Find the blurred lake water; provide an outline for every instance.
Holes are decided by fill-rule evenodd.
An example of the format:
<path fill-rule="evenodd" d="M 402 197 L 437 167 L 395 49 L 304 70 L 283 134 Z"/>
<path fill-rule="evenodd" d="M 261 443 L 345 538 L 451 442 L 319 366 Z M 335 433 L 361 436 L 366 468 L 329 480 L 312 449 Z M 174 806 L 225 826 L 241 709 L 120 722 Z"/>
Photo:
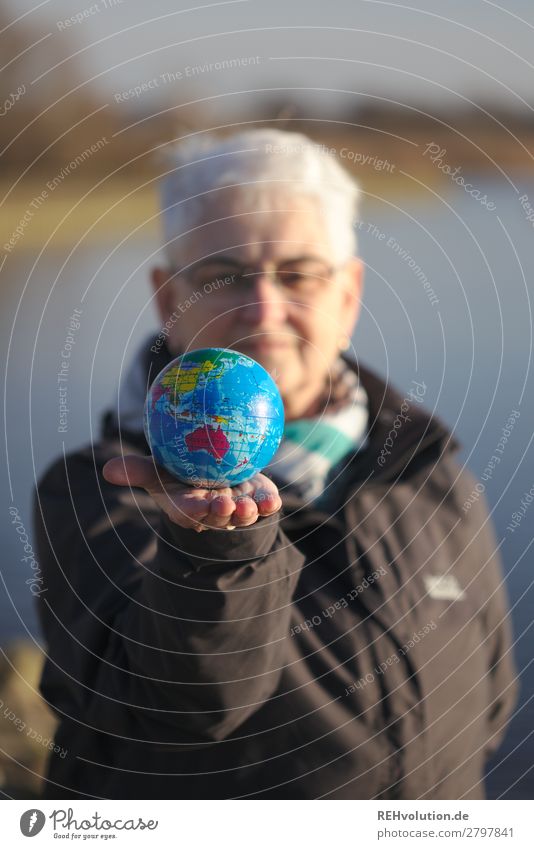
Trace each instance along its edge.
<path fill-rule="evenodd" d="M 486 480 L 485 487 L 503 557 L 516 637 L 515 656 L 523 677 L 522 703 L 504 745 L 488 769 L 488 797 L 530 798 L 534 790 L 532 627 L 534 608 L 532 584 L 534 505 L 513 531 L 508 529 L 525 493 L 534 485 L 532 339 L 531 295 L 534 272 L 534 230 L 518 200 L 526 192 L 534 204 L 534 180 L 519 176 L 514 185 L 474 177 L 472 181 L 496 206 L 492 211 L 457 187 L 444 185 L 442 196 L 427 201 L 422 196 L 393 201 L 368 199 L 356 227 L 367 272 L 363 313 L 353 338 L 354 354 L 403 391 L 415 379 L 426 384 L 425 404 L 448 424 L 462 443 L 462 459 L 480 479 L 514 410 L 519 412 L 499 463 Z M 101 412 L 113 404 L 119 377 L 146 333 L 158 327 L 147 276 L 157 257 L 157 241 L 138 237 L 116 244 L 82 245 L 72 252 L 49 249 L 39 258 L 17 249 L 7 257 L 3 270 L 0 344 L 8 361 L 5 402 L 6 418 L 7 474 L 1 530 L 2 565 L 0 641 L 25 636 L 40 641 L 32 597 L 25 582 L 31 573 L 23 562 L 20 542 L 10 522 L 9 507 L 14 503 L 27 530 L 31 532 L 30 495 L 36 479 L 53 459 L 98 437 Z M 66 380 L 57 384 L 68 334 L 73 335 Z M 67 401 L 66 428 L 60 433 L 59 385 Z M 72 315 L 80 325 L 72 330 Z"/>

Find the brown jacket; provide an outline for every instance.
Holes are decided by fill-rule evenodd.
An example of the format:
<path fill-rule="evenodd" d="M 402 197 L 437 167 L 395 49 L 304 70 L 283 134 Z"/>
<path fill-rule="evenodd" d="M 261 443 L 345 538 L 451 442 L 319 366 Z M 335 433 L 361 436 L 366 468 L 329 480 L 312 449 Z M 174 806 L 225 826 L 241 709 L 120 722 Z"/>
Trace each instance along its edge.
<path fill-rule="evenodd" d="M 362 366 L 359 375 L 370 399 L 369 445 L 355 457 L 332 489 L 337 500 L 327 512 L 306 508 L 286 493 L 282 514 L 245 529 L 196 533 L 172 525 L 143 491 L 118 488 L 102 479 L 102 464 L 122 451 L 149 453 L 143 436 L 117 432 L 108 413 L 101 441 L 56 462 L 40 480 L 35 510 L 39 553 L 47 591 L 40 596 L 39 611 L 49 653 L 40 689 L 61 719 L 56 741 L 67 754 L 51 754 L 45 797 L 148 798 L 223 798 L 482 799 L 484 760 L 500 743 L 518 694 L 506 594 L 493 534 L 481 498 L 466 513 L 461 509 L 475 482 L 452 458 L 457 445 L 447 430 L 412 397 L 398 393 Z M 164 349 L 152 358 L 152 375 L 163 366 L 169 354 Z"/>

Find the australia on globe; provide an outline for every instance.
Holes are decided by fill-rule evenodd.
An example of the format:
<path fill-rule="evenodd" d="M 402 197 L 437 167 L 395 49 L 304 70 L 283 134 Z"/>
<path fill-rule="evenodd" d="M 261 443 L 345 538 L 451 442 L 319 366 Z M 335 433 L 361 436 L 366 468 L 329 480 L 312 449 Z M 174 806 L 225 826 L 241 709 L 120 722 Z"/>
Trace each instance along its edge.
<path fill-rule="evenodd" d="M 157 375 L 148 392 L 144 410 L 144 432 L 154 459 L 176 478 L 192 486 L 217 488 L 236 485 L 249 479 L 268 465 L 278 448 L 284 430 L 284 407 L 278 388 L 268 372 L 252 358 L 233 350 L 222 348 L 206 348 L 188 352 L 172 361 Z"/>

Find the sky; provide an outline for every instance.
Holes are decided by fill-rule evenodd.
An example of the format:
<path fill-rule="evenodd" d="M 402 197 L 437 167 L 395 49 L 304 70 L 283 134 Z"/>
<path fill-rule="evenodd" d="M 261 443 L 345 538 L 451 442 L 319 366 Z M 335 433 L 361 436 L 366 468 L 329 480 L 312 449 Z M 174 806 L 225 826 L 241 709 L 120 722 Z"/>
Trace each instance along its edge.
<path fill-rule="evenodd" d="M 534 3 L 530 0 L 507 0 L 506 5 L 482 0 L 413 0 L 412 4 L 382 0 L 269 0 L 226 0 L 212 3 L 192 0 L 94 0 L 46 0 L 34 4 L 28 0 L 2 0 L 4 15 L 10 20 L 22 17 L 50 40 L 59 58 L 75 55 L 84 75 L 110 100 L 134 86 L 147 86 L 135 99 L 138 106 L 144 99 L 151 104 L 178 96 L 183 99 L 206 96 L 224 106 L 228 91 L 235 106 L 237 92 L 271 87 L 276 91 L 299 90 L 299 98 L 321 98 L 334 110 L 341 99 L 357 103 L 378 97 L 402 103 L 465 105 L 471 100 L 523 111 L 534 108 Z M 31 66 L 31 53 L 21 58 L 21 69 Z M 48 68 L 38 69 L 46 82 Z M 68 73 L 68 61 L 61 66 Z"/>

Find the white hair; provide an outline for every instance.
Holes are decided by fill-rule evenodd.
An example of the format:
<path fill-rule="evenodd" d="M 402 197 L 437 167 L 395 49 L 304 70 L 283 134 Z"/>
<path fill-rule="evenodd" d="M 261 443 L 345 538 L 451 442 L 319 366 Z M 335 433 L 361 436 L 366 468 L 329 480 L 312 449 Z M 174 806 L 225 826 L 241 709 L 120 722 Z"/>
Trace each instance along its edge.
<path fill-rule="evenodd" d="M 329 151 L 302 134 L 274 129 L 251 129 L 222 138 L 209 134 L 187 139 L 171 147 L 165 156 L 170 168 L 160 183 L 165 252 L 170 263 L 174 264 L 178 258 L 180 238 L 188 231 L 203 222 L 210 205 L 216 200 L 218 190 L 231 187 L 233 192 L 240 193 L 240 203 L 258 209 L 273 190 L 293 196 L 307 197 L 316 201 L 323 213 L 332 251 L 337 261 L 344 261 L 356 253 L 355 223 L 358 211 L 359 185 Z"/>

